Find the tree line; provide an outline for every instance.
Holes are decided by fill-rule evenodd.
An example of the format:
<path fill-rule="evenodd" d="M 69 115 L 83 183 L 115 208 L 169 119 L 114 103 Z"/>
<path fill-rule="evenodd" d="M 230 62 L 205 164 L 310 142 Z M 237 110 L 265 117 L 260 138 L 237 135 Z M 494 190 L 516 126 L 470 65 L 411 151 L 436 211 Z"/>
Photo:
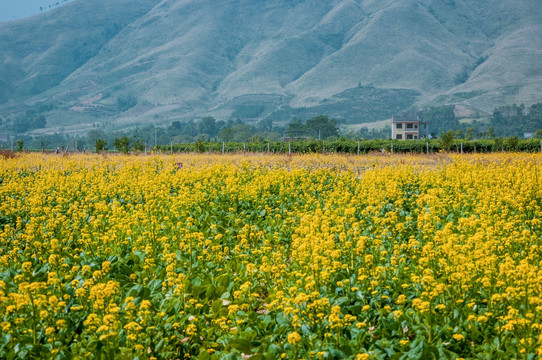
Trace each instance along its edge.
<path fill-rule="evenodd" d="M 321 115 L 305 120 L 293 118 L 290 122 L 281 124 L 268 119 L 257 122 L 247 123 L 238 119 L 225 121 L 217 120 L 211 116 L 187 121 L 175 120 L 165 127 L 158 127 L 151 125 L 120 132 L 113 132 L 102 129 L 91 130 L 84 136 L 73 136 L 58 134 L 35 136 L 21 135 L 15 141 L 22 141 L 24 149 L 40 149 L 49 150 L 53 149 L 97 151 L 114 150 L 125 152 L 136 151 L 144 151 L 159 145 L 184 144 L 199 142 L 234 143 L 258 143 L 277 142 L 283 140 L 327 140 L 350 139 L 354 140 L 379 139 L 390 139 L 392 129 L 388 126 L 378 129 L 370 129 L 363 127 L 354 131 L 341 131 L 336 120 L 325 115 Z M 420 120 L 428 123 L 431 138 L 447 138 L 468 140 L 506 138 L 523 138 L 524 131 L 531 130 L 535 138 L 542 136 L 542 102 L 529 107 L 514 105 L 506 106 L 496 109 L 491 117 L 464 122 L 456 117 L 453 105 L 427 108 L 416 112 Z M 22 122 L 0 120 L 0 126 L 18 126 L 26 128 L 39 128 L 46 125 L 46 120 L 40 113 L 48 109 L 37 108 L 27 111 Z M 124 109 L 134 105 L 134 99 L 127 97 L 118 100 L 117 107 Z M 5 148 L 13 145 L 4 142 L 0 145 Z"/>
<path fill-rule="evenodd" d="M 537 130 L 542 130 L 542 103 L 536 103 L 527 108 L 524 104 L 518 105 L 514 104 L 495 108 L 492 115 L 464 122 L 455 115 L 454 105 L 431 107 L 417 112 L 421 121 L 428 122 L 431 135 L 435 138 L 451 130 L 456 132 L 455 136 L 460 138 L 473 139 L 504 137 L 511 137 L 516 136 L 522 138 L 525 133 L 535 134 Z"/>

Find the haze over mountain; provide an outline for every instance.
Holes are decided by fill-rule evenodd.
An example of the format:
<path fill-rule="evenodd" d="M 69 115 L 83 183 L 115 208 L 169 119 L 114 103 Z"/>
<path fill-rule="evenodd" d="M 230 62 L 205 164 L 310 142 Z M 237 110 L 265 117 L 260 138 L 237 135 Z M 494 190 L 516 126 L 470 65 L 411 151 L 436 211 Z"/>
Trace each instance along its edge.
<path fill-rule="evenodd" d="M 49 0 L 51 1 L 43 0 L 2 0 L 0 3 L 0 22 L 9 21 L 31 16 L 43 11 L 46 11 L 60 6 L 69 1 L 74 1 L 72 0 Z"/>
<path fill-rule="evenodd" d="M 538 0 L 400 0 L 341 0 L 321 1 L 299 0 L 116 0 L 77 0 L 54 10 L 29 18 L 0 24 L 0 118 L 14 118 L 30 109 L 38 109 L 46 115 L 50 132 L 59 130 L 83 132 L 98 124 L 114 129 L 152 123 L 158 124 L 210 115 L 223 120 L 235 117 L 251 120 L 270 119 L 277 121 L 323 114 L 351 123 L 382 120 L 409 107 L 457 103 L 487 111 L 504 104 L 523 103 L 527 105 L 542 101 L 542 2 Z"/>

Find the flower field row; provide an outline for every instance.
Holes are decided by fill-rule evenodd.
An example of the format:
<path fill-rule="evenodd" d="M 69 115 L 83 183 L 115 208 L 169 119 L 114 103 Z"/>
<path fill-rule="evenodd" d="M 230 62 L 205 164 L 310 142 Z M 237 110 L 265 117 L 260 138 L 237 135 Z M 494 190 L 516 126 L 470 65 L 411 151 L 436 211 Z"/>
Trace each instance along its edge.
<path fill-rule="evenodd" d="M 539 358 L 542 354 L 542 154 L 502 154 L 451 156 L 395 155 L 341 156 L 307 155 L 188 155 L 126 156 L 26 154 L 0 162 L 0 358 L 207 359 L 288 359 L 519 358 Z"/>

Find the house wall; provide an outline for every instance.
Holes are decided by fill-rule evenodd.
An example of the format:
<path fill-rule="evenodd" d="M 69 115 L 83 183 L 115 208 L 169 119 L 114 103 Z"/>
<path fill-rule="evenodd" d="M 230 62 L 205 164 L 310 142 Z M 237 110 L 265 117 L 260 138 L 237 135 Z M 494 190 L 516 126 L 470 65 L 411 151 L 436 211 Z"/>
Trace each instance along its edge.
<path fill-rule="evenodd" d="M 392 139 L 403 140 L 414 140 L 419 139 L 419 126 L 420 126 L 419 122 L 392 122 Z"/>

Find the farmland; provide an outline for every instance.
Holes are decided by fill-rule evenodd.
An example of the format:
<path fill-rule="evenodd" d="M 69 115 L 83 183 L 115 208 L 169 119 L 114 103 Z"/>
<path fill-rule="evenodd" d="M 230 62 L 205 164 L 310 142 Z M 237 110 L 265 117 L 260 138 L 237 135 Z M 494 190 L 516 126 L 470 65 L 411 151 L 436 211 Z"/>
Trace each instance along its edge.
<path fill-rule="evenodd" d="M 0 158 L 0 357 L 163 359 L 193 358 L 206 359 L 324 359 L 439 358 L 450 359 L 539 358 L 542 354 L 542 154 L 495 153 L 459 155 L 340 155 L 190 154 L 138 156 L 22 154 L 13 158 Z"/>

